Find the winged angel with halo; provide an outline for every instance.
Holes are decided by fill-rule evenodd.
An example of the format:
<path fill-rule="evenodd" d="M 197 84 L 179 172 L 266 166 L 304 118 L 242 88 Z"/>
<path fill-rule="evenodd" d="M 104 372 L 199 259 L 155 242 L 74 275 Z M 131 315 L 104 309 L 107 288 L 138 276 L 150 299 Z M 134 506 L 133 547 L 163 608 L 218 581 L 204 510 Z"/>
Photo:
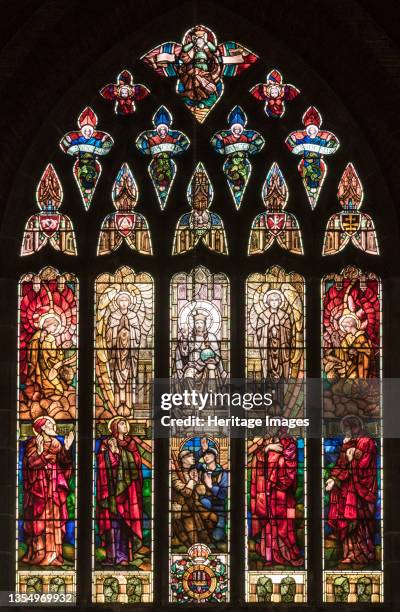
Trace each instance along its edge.
<path fill-rule="evenodd" d="M 104 413 L 98 416 L 108 418 L 117 416 L 134 416 L 135 405 L 142 403 L 146 380 L 142 379 L 139 373 L 139 364 L 146 349 L 148 336 L 152 329 L 152 284 L 138 285 L 126 279 L 124 283 L 116 282 L 108 286 L 98 295 L 97 306 L 96 345 L 96 377 L 99 388 L 98 394 L 103 400 Z"/>

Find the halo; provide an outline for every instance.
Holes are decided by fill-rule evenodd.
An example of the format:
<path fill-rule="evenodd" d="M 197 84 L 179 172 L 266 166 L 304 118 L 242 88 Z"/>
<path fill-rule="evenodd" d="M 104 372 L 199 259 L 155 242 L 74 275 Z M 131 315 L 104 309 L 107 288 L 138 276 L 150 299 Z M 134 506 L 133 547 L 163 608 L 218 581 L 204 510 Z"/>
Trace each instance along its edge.
<path fill-rule="evenodd" d="M 356 323 L 357 329 L 360 329 L 361 323 L 360 319 L 353 313 L 347 313 L 343 315 L 342 315 L 339 320 L 339 326 L 342 331 L 346 333 L 346 331 L 343 327 L 343 325 L 342 325 L 344 320 L 349 318 L 354 319 Z"/>
<path fill-rule="evenodd" d="M 43 326 L 43 325 L 46 320 L 51 318 L 56 320 L 58 322 L 58 326 L 54 333 L 54 334 L 58 334 L 62 328 L 62 324 L 61 319 L 59 315 L 53 311 L 49 311 L 39 317 L 38 325 L 42 330 Z"/>
<path fill-rule="evenodd" d="M 221 314 L 216 305 L 207 300 L 200 300 L 198 301 L 192 301 L 183 306 L 178 315 L 179 328 L 182 329 L 187 328 L 191 331 L 194 326 L 194 312 L 199 311 L 206 315 L 206 330 L 215 335 L 221 330 Z"/>
<path fill-rule="evenodd" d="M 363 421 L 361 417 L 355 414 L 348 414 L 341 418 L 340 423 L 340 429 L 344 434 L 344 429 L 343 425 L 346 420 L 352 419 L 358 421 L 358 422 L 362 430 L 364 426 L 364 425 Z"/>
<path fill-rule="evenodd" d="M 129 433 L 130 429 L 130 425 L 128 420 L 126 417 L 120 416 L 116 416 L 114 417 L 108 421 L 107 427 L 111 434 L 111 431 L 112 433 L 111 427 L 114 422 L 118 420 L 122 420 L 126 421 L 128 425 L 128 429 L 127 433 Z"/>
<path fill-rule="evenodd" d="M 281 299 L 282 304 L 283 303 L 285 302 L 285 298 L 282 292 L 278 289 L 271 289 L 267 291 L 266 291 L 263 296 L 263 300 L 264 304 L 265 304 L 269 296 L 274 293 L 279 295 Z"/>
<path fill-rule="evenodd" d="M 138 302 L 137 295 L 134 295 L 140 292 L 139 291 L 133 292 L 132 290 L 132 292 L 125 290 L 121 290 L 123 291 L 117 291 L 117 292 L 113 299 L 113 303 L 115 310 L 119 310 L 118 301 L 118 299 L 122 296 L 123 296 L 127 297 L 129 301 L 129 304 L 128 309 L 133 311 L 134 307 L 138 307 Z"/>
<path fill-rule="evenodd" d="M 34 425 L 38 420 L 42 419 L 45 419 L 51 422 L 56 426 L 56 421 L 51 417 L 47 415 L 43 415 L 43 416 L 36 417 L 33 422 Z M 33 431 L 35 436 L 38 436 L 39 434 L 40 433 L 36 431 L 34 427 L 33 426 Z"/>

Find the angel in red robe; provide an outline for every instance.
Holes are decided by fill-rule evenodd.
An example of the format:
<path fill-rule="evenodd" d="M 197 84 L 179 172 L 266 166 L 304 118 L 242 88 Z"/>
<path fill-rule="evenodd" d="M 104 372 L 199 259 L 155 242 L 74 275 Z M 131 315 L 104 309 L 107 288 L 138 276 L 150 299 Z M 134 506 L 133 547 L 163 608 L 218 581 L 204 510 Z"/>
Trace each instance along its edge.
<path fill-rule="evenodd" d="M 133 80 L 133 76 L 129 70 L 125 69 L 117 75 L 117 83 L 109 84 L 103 87 L 100 91 L 101 96 L 105 99 L 115 101 L 115 114 L 125 116 L 133 114 L 136 110 L 135 102 L 142 100 L 149 95 L 150 91 L 147 87 L 141 84 L 135 84 Z"/>
<path fill-rule="evenodd" d="M 298 567 L 304 564 L 301 551 L 297 543 L 295 527 L 296 507 L 297 448 L 295 440 L 291 437 L 273 437 L 259 440 L 258 447 L 253 450 L 253 456 L 251 468 L 250 501 L 251 520 L 250 525 L 250 537 L 254 539 L 256 552 L 261 556 L 267 566 L 280 565 Z"/>
<path fill-rule="evenodd" d="M 24 496 L 23 515 L 27 549 L 21 561 L 30 565 L 51 566 L 62 566 L 64 563 L 62 546 L 68 518 L 67 499 L 70 489 L 69 483 L 72 475 L 72 458 L 69 450 L 74 439 L 74 434 L 71 430 L 62 444 L 57 438 L 55 421 L 51 417 L 45 416 L 36 419 L 33 424 L 35 436 L 27 440 L 23 461 L 23 484 Z"/>
<path fill-rule="evenodd" d="M 376 528 L 375 514 L 378 490 L 377 477 L 377 450 L 375 441 L 363 429 L 361 419 L 354 416 L 348 416 L 343 421 L 345 436 L 342 443 L 337 461 L 331 471 L 325 487 L 329 493 L 328 514 L 328 524 L 332 529 L 334 538 L 338 541 L 341 547 L 342 557 L 338 563 L 343 564 L 370 564 L 376 561 L 374 538 Z"/>
<path fill-rule="evenodd" d="M 97 504 L 96 509 L 99 534 L 106 551 L 105 565 L 127 565 L 132 561 L 137 550 L 141 547 L 143 536 L 142 488 L 143 484 L 141 455 L 136 442 L 133 437 L 129 435 L 129 423 L 125 417 L 115 417 L 109 421 L 109 428 L 111 435 L 102 439 L 97 456 Z"/>
<path fill-rule="evenodd" d="M 300 91 L 293 85 L 283 83 L 282 75 L 277 69 L 273 69 L 267 74 L 266 83 L 260 83 L 254 86 L 249 92 L 257 99 L 265 102 L 264 109 L 267 117 L 280 118 L 285 114 L 285 101 L 291 101 L 299 95 Z"/>

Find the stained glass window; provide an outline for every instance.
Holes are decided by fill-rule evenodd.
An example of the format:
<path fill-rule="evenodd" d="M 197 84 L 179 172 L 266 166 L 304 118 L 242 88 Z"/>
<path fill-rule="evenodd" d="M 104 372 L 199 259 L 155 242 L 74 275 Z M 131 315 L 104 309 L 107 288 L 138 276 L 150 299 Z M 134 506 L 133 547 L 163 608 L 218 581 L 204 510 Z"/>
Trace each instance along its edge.
<path fill-rule="evenodd" d="M 45 267 L 38 273 L 29 273 L 22 276 L 19 285 L 19 353 L 18 423 L 17 512 L 16 536 L 17 550 L 17 589 L 21 592 L 63 592 L 76 594 L 76 500 L 77 374 L 78 350 L 78 281 L 72 273 L 60 273 L 52 267 Z"/>
<path fill-rule="evenodd" d="M 361 182 L 352 163 L 348 163 L 341 178 L 338 189 L 338 198 L 339 202 L 342 207 L 342 211 L 334 214 L 329 218 L 325 232 L 323 252 L 324 255 L 332 255 L 344 249 L 350 241 L 357 248 L 369 254 L 378 255 L 379 253 L 377 238 L 373 221 L 370 215 L 363 212 L 359 212 L 363 199 L 363 190 Z"/>
<path fill-rule="evenodd" d="M 138 137 L 136 141 L 136 146 L 141 153 L 152 156 L 149 164 L 148 171 L 154 186 L 161 209 L 165 208 L 170 191 L 177 171 L 177 167 L 173 157 L 184 153 L 190 145 L 190 141 L 184 133 L 177 130 L 171 129 L 172 120 L 172 116 L 166 107 L 161 106 L 154 115 L 153 120 L 153 129 L 142 132 Z"/>
<path fill-rule="evenodd" d="M 305 279 L 297 273 L 287 273 L 277 265 L 262 273 L 253 273 L 246 280 L 246 376 L 251 387 L 259 391 L 269 391 L 273 400 L 267 412 L 270 417 L 269 426 L 254 434 L 247 432 L 245 466 L 246 494 L 246 602 L 288 602 L 301 603 L 306 601 L 307 570 L 307 519 L 304 427 L 301 421 L 305 416 L 304 378 L 305 374 L 305 333 L 304 329 L 305 303 Z"/>
<path fill-rule="evenodd" d="M 187 198 L 192 211 L 182 215 L 178 221 L 175 233 L 173 247 L 173 254 L 181 254 L 193 249 L 201 242 L 209 249 L 218 253 L 228 255 L 227 241 L 223 222 L 221 217 L 216 213 L 208 210 L 212 203 L 214 192 L 211 182 L 205 169 L 201 161 L 196 168 L 187 189 Z"/>
<path fill-rule="evenodd" d="M 298 170 L 303 182 L 311 208 L 314 209 L 317 203 L 319 195 L 327 173 L 327 166 L 324 160 L 324 155 L 330 155 L 335 153 L 339 147 L 339 140 L 333 133 L 325 130 L 321 130 L 322 118 L 319 112 L 315 107 L 312 106 L 307 109 L 302 118 L 304 128 L 290 133 L 286 140 L 286 144 L 288 148 L 293 154 L 300 155 L 301 159 L 298 165 Z"/>
<path fill-rule="evenodd" d="M 303 249 L 301 233 L 297 219 L 293 214 L 285 211 L 289 195 L 287 185 L 280 169 L 275 161 L 269 171 L 265 180 L 262 191 L 262 198 L 266 208 L 266 212 L 261 213 L 256 216 L 252 223 L 249 240 L 248 251 L 249 255 L 261 254 L 267 250 L 276 242 L 283 248 L 295 254 L 303 254 Z"/>
<path fill-rule="evenodd" d="M 72 223 L 68 216 L 58 212 L 62 202 L 63 196 L 62 186 L 55 170 L 52 164 L 48 164 L 41 178 L 36 191 L 36 199 L 40 212 L 33 215 L 29 218 L 26 224 L 21 251 L 21 256 L 30 255 L 38 251 L 49 242 L 54 249 L 62 252 L 68 255 L 77 255 L 74 230 Z"/>
<path fill-rule="evenodd" d="M 86 211 L 90 207 L 94 193 L 102 171 L 102 167 L 98 158 L 109 153 L 114 143 L 113 139 L 108 133 L 97 130 L 98 117 L 90 107 L 86 107 L 79 116 L 78 121 L 79 131 L 71 131 L 64 135 L 60 143 L 60 147 L 64 153 L 76 157 L 73 167 L 73 174 L 81 195 Z"/>
<path fill-rule="evenodd" d="M 251 174 L 251 165 L 249 157 L 261 151 L 265 143 L 264 139 L 260 133 L 254 130 L 246 129 L 247 118 L 243 110 L 240 106 L 235 106 L 228 116 L 229 127 L 214 134 L 211 140 L 211 144 L 217 153 L 227 157 L 223 165 L 223 171 L 233 198 L 237 209 L 241 208 L 240 207 L 245 190 Z"/>
<path fill-rule="evenodd" d="M 186 434 L 178 426 L 171 429 L 170 444 L 170 601 L 181 603 L 215 603 L 229 600 L 229 473 L 230 468 L 229 449 L 229 434 L 211 423 L 189 428 Z M 171 382 L 176 392 L 195 391 L 204 394 L 211 391 L 218 393 L 225 389 L 230 370 L 229 283 L 225 274 L 212 274 L 205 268 L 200 266 L 188 273 L 176 273 L 171 282 Z M 202 415 L 214 415 L 214 410 L 205 405 Z"/>
<path fill-rule="evenodd" d="M 146 273 L 137 273 L 125 266 L 118 269 L 115 274 L 105 273 L 97 277 L 95 287 L 95 354 L 94 417 L 93 429 L 94 441 L 93 576 L 93 601 L 129 603 L 153 601 L 153 455 L 151 402 L 151 385 L 154 374 L 153 365 L 154 339 L 154 290 L 152 277 Z"/>
<path fill-rule="evenodd" d="M 381 323 L 382 301 L 380 280 L 374 273 L 363 273 L 359 268 L 348 266 L 339 274 L 328 274 L 322 280 L 322 321 L 323 433 L 323 536 L 324 602 L 381 602 L 383 595 L 383 573 L 382 506 L 383 500 L 381 370 L 382 349 L 381 338 Z"/>
<path fill-rule="evenodd" d="M 126 162 L 121 167 L 115 180 L 112 191 L 112 199 L 116 211 L 107 215 L 102 224 L 99 238 L 97 255 L 105 255 L 117 250 L 124 241 L 131 249 L 147 255 L 152 254 L 152 250 L 151 237 L 146 218 L 142 214 L 138 213 L 134 210 L 138 199 L 138 190 L 136 182 L 130 169 Z"/>
<path fill-rule="evenodd" d="M 211 29 L 203 25 L 196 25 L 188 30 L 183 37 L 182 43 L 166 42 L 154 48 L 143 56 L 143 61 L 160 75 L 168 77 L 178 77 L 176 91 L 182 98 L 184 104 L 193 114 L 197 121 L 202 123 L 223 94 L 223 77 L 234 77 L 248 68 L 258 59 L 256 55 L 240 44 L 232 41 L 218 44 L 216 36 Z"/>

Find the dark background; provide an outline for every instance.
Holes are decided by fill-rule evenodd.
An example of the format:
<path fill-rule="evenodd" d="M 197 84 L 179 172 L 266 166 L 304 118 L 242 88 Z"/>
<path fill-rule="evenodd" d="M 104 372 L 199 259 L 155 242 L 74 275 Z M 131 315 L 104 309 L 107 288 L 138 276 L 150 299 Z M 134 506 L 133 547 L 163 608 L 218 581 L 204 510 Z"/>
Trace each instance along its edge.
<path fill-rule="evenodd" d="M 0 590 L 13 590 L 15 566 L 15 453 L 17 309 L 17 280 L 24 272 L 40 270 L 45 264 L 78 274 L 80 284 L 80 387 L 78 596 L 81 607 L 90 607 L 90 546 L 93 282 L 98 273 L 126 264 L 138 271 L 145 270 L 154 275 L 156 291 L 156 377 L 168 377 L 169 279 L 176 270 L 189 270 L 200 262 L 213 271 L 226 271 L 231 281 L 232 377 L 244 376 L 244 281 L 250 271 L 262 271 L 275 263 L 304 274 L 307 284 L 307 376 L 320 376 L 319 277 L 351 263 L 380 274 L 384 283 L 384 377 L 400 376 L 399 327 L 399 188 L 400 10 L 395 2 L 342 0 L 313 2 L 273 1 L 252 2 L 140 1 L 89 2 L 28 0 L 11 3 L 0 1 L 0 89 L 1 93 L 0 136 L 1 261 L 0 320 L 1 329 L 0 512 Z M 180 41 L 183 32 L 198 22 L 215 30 L 219 41 L 238 40 L 260 56 L 260 60 L 240 77 L 225 80 L 225 94 L 200 127 L 175 94 L 175 79 L 160 78 L 137 58 L 166 39 Z M 197 161 L 204 163 L 216 191 L 212 208 L 222 216 L 227 232 L 230 255 L 227 259 L 200 248 L 197 252 L 174 258 L 170 257 L 175 221 L 187 208 L 186 187 Z M 363 207 L 375 220 L 381 252 L 380 257 L 367 256 L 349 245 L 342 254 L 321 258 L 324 226 L 330 214 L 339 209 L 335 191 L 346 162 L 353 161 L 366 190 Z M 113 210 L 110 193 L 116 173 L 124 160 L 129 163 L 140 189 L 138 209 L 149 220 L 155 256 L 146 258 L 123 247 L 112 256 L 95 257 L 99 228 L 104 215 Z M 61 211 L 71 216 L 77 235 L 78 257 L 65 257 L 48 247 L 28 258 L 18 257 L 25 221 L 36 209 L 35 189 L 45 166 L 51 160 L 63 184 L 64 199 Z M 290 189 L 287 210 L 296 214 L 302 230 L 305 255 L 299 258 L 274 246 L 264 256 L 246 257 L 249 228 L 253 217 L 264 209 L 259 191 L 272 161 L 278 162 Z M 248 115 L 248 127 L 258 129 L 267 140 L 263 153 L 252 158 L 253 172 L 240 211 L 236 211 L 221 170 L 223 159 L 213 153 L 208 141 L 214 132 L 225 127 L 228 111 L 239 102 Z M 326 158 L 328 173 L 316 210 L 312 213 L 296 169 L 299 158 L 289 154 L 282 142 L 289 132 L 301 126 L 301 114 L 312 103 L 323 113 L 323 128 L 334 131 L 342 144 L 337 154 Z M 178 173 L 165 211 L 161 213 L 147 170 L 148 160 L 137 151 L 133 142 L 140 131 L 150 128 L 152 115 L 164 103 L 174 115 L 174 127 L 187 133 L 192 144 L 188 152 L 177 159 Z M 64 133 L 75 128 L 78 115 L 86 105 L 92 105 L 99 117 L 99 129 L 110 132 L 116 142 L 111 153 L 101 160 L 103 170 L 89 213 L 85 212 L 72 173 L 73 160 L 61 152 L 57 144 Z M 400 611 L 399 440 L 385 439 L 385 605 L 336 606 L 355 611 L 369 608 Z M 156 486 L 155 604 L 143 608 L 175 607 L 168 604 L 167 505 L 168 494 L 166 473 L 168 451 L 165 441 L 156 442 Z M 309 604 L 300 607 L 321 610 L 320 446 L 317 440 L 309 442 Z M 244 609 L 244 542 L 243 477 L 232 478 L 231 603 L 218 609 Z M 262 105 L 248 94 L 249 87 L 263 80 L 273 66 L 282 71 L 285 81 L 295 84 L 303 93 L 288 105 L 284 119 L 274 122 L 265 118 Z M 135 81 L 149 85 L 153 95 L 138 104 L 138 112 L 131 118 L 115 117 L 112 103 L 102 100 L 97 91 L 125 67 L 134 71 Z M 234 440 L 231 469 L 235 475 L 242 466 L 242 441 Z M 312 401 L 308 407 L 310 416 L 318 418 L 320 406 Z"/>

